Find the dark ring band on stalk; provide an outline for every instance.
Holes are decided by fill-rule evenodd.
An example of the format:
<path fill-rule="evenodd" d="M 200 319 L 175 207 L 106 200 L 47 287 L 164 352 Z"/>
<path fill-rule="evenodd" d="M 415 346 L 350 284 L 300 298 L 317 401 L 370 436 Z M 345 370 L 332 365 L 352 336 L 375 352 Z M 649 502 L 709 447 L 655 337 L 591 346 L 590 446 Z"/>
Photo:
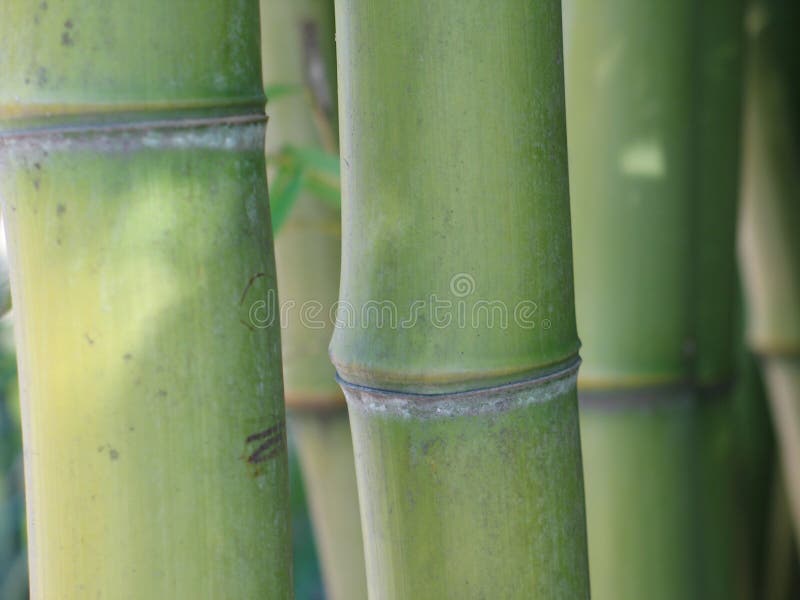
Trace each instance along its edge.
<path fill-rule="evenodd" d="M 583 389 L 579 388 L 579 402 L 582 409 L 597 410 L 609 410 L 634 409 L 640 407 L 646 407 L 651 408 L 659 406 L 669 407 L 682 401 L 691 402 L 697 401 L 707 403 L 727 397 L 734 385 L 735 381 L 731 379 L 713 384 L 703 384 L 684 381 L 647 386 L 611 389 Z"/>
<path fill-rule="evenodd" d="M 580 357 L 575 356 L 566 363 L 536 377 L 492 387 L 438 394 L 426 394 L 376 389 L 344 381 L 337 373 L 336 379 L 344 391 L 349 407 L 358 410 L 407 416 L 452 417 L 504 412 L 532 404 L 540 404 L 575 389 L 577 374 L 581 361 Z"/>
<path fill-rule="evenodd" d="M 61 124 L 51 127 L 44 126 L 15 129 L 0 130 L 0 144 L 5 140 L 14 140 L 22 138 L 43 137 L 97 133 L 136 132 L 151 132 L 155 130 L 199 128 L 209 127 L 246 125 L 266 122 L 268 118 L 264 113 L 255 111 L 251 113 L 210 116 L 193 116 L 158 119 L 146 119 L 131 121 L 117 121 L 77 122 L 73 125 Z M 109 115 L 97 115 L 106 119 Z"/>

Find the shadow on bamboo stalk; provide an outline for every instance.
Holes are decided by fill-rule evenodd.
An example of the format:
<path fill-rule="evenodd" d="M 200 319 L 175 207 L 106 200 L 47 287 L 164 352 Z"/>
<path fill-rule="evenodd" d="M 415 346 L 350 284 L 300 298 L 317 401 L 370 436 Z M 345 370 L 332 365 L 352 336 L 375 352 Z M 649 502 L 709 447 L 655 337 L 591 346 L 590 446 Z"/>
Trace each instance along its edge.
<path fill-rule="evenodd" d="M 286 450 L 278 326 L 257 329 L 248 322 L 247 297 L 275 292 L 264 156 L 264 119 L 259 57 L 258 3 L 240 0 L 139 2 L 4 2 L 0 7 L 0 184 L 9 253 L 22 403 L 32 598 L 287 598 L 291 596 Z"/>

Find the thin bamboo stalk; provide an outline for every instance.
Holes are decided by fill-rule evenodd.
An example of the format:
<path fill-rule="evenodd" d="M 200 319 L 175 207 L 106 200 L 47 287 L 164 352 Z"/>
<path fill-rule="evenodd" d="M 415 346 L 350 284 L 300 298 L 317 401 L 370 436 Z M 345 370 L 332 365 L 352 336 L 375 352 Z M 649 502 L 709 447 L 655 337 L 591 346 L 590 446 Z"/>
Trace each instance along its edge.
<path fill-rule="evenodd" d="M 349 405 L 355 453 L 370 598 L 584 598 L 589 596 L 580 450 L 575 385 L 578 340 L 575 331 L 570 238 L 560 2 L 453 0 L 446 3 L 336 0 L 343 197 L 343 260 L 338 321 L 330 350 Z"/>
<path fill-rule="evenodd" d="M 800 9 L 793 3 L 762 1 L 753 4 L 748 16 L 749 39 L 746 103 L 744 168 L 740 239 L 740 256 L 749 309 L 748 340 L 753 350 L 760 358 L 767 386 L 784 469 L 784 478 L 790 500 L 796 536 L 800 539 L 800 397 L 800 236 L 800 203 L 798 193 L 800 186 L 800 108 L 798 101 L 797 29 L 800 24 Z"/>
<path fill-rule="evenodd" d="M 8 244 L 22 400 L 32 598 L 287 598 L 291 596 L 287 476 L 278 325 L 260 328 L 251 324 L 246 301 L 275 294 L 264 157 L 264 117 L 259 55 L 258 4 L 255 0 L 96 3 L 15 1 L 0 4 L 0 189 Z"/>
<path fill-rule="evenodd" d="M 358 504 L 358 497 L 352 441 L 349 422 L 346 411 L 334 410 L 326 417 L 318 412 L 294 411 L 290 413 L 292 435 L 299 454 L 316 539 L 320 554 L 327 597 L 347 600 L 367 597 L 362 534 Z"/>
<path fill-rule="evenodd" d="M 354 460 L 346 405 L 328 356 L 328 345 L 334 328 L 330 313 L 337 300 L 341 257 L 340 212 L 306 189 L 302 189 L 276 239 L 276 257 L 281 303 L 287 309 L 282 341 L 286 400 L 291 422 L 290 430 L 299 453 L 327 594 L 334 600 L 357 600 L 367 596 Z M 275 158 L 288 146 L 321 148 L 329 152 L 338 152 L 336 108 L 336 73 L 334 35 L 334 6 L 332 0 L 261 0 L 263 77 L 267 90 L 294 90 L 269 100 L 270 130 L 266 150 Z M 273 184 L 279 175 L 273 168 L 270 177 Z"/>
<path fill-rule="evenodd" d="M 736 521 L 735 500 L 717 491 L 731 488 L 734 472 L 717 470 L 730 457 L 731 403 L 724 391 L 732 377 L 734 358 L 735 263 L 733 250 L 738 154 L 741 5 L 728 2 L 642 2 L 618 0 L 609 5 L 583 0 L 565 2 L 566 72 L 578 322 L 585 362 L 580 379 L 592 588 L 595 599 L 732 597 L 738 543 L 728 537 Z"/>
<path fill-rule="evenodd" d="M 329 314 L 337 299 L 341 248 L 340 218 L 337 211 L 308 191 L 301 191 L 276 241 L 276 248 L 281 304 L 285 306 L 283 317 L 286 323 L 283 346 L 287 404 L 292 407 L 322 407 L 345 405 L 326 351 L 334 328 Z M 271 155 L 276 155 L 287 146 L 304 147 L 326 147 L 326 136 L 316 124 L 314 114 L 319 113 L 328 123 L 322 130 L 335 132 L 335 103 L 322 107 L 318 95 L 335 98 L 336 76 L 333 31 L 333 3 L 325 0 L 262 0 L 262 58 L 264 82 L 267 88 L 293 88 L 293 92 L 269 100 L 270 130 L 267 149 Z M 319 307 L 316 313 L 308 314 L 309 302 Z"/>

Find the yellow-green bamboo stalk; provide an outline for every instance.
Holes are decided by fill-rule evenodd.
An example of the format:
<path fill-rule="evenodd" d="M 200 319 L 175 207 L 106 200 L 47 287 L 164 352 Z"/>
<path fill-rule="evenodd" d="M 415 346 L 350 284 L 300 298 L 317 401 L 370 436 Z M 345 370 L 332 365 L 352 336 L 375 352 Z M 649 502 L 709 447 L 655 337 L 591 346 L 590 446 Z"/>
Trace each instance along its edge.
<path fill-rule="evenodd" d="M 343 199 L 343 259 L 339 309 L 331 353 L 348 400 L 355 452 L 369 593 L 371 599 L 518 598 L 533 599 L 588 598 L 589 592 L 575 384 L 578 344 L 574 319 L 561 33 L 560 0 L 444 1 L 336 0 Z"/>
<path fill-rule="evenodd" d="M 0 186 L 8 245 L 22 398 L 32 598 L 287 598 L 291 597 L 287 472 L 278 327 L 256 327 L 249 319 L 248 299 L 275 294 L 264 157 L 264 125 L 257 0 L 95 2 L 14 0 L 0 4 Z"/>
<path fill-rule="evenodd" d="M 318 549 L 321 561 L 327 597 L 342 600 L 367 598 L 365 568 L 352 440 L 347 412 L 337 409 L 331 411 L 327 418 L 318 411 L 292 410 L 290 414 L 290 430 L 299 455 Z"/>
<path fill-rule="evenodd" d="M 327 349 L 333 329 L 333 322 L 329 315 L 337 300 L 341 246 L 339 211 L 302 187 L 276 240 L 276 254 L 285 332 L 283 339 L 284 365 L 287 403 L 292 408 L 344 406 L 344 400 L 335 380 L 335 372 L 328 357 Z M 333 43 L 333 3 L 327 0 L 262 0 L 262 43 L 264 80 L 267 90 L 275 89 L 275 99 L 269 99 L 270 134 L 266 148 L 274 164 L 272 178 L 280 168 L 281 152 L 288 147 L 330 148 L 330 133 L 334 131 L 336 105 L 324 99 L 335 99 L 336 76 Z"/>
<path fill-rule="evenodd" d="M 366 597 L 366 580 L 352 445 L 346 405 L 328 356 L 328 346 L 333 330 L 332 312 L 338 296 L 341 249 L 340 211 L 309 190 L 307 173 L 300 175 L 300 189 L 285 222 L 281 226 L 276 239 L 276 256 L 281 304 L 285 318 L 282 340 L 286 397 L 294 439 L 299 455 L 328 597 L 334 600 L 358 600 Z M 336 101 L 336 67 L 334 39 L 334 6 L 332 0 L 262 0 L 262 58 L 266 91 L 274 90 L 274 97 L 269 99 L 270 133 L 266 148 L 273 164 L 270 175 L 273 186 L 285 171 L 281 163 L 288 148 L 317 148 L 334 154 L 338 151 Z"/>
<path fill-rule="evenodd" d="M 748 15 L 749 48 L 748 52 L 743 193 L 740 238 L 740 254 L 749 308 L 748 337 L 750 345 L 762 362 L 784 469 L 784 479 L 790 501 L 796 535 L 800 540 L 800 235 L 800 108 L 797 103 L 799 69 L 796 60 L 798 50 L 797 29 L 800 24 L 800 8 L 795 3 L 764 1 L 753 2 Z"/>
<path fill-rule="evenodd" d="M 731 496 L 717 492 L 731 487 L 733 472 L 718 468 L 732 459 L 730 401 L 720 395 L 733 376 L 734 250 L 733 246 L 738 157 L 741 6 L 716 0 L 671 2 L 616 0 L 611 3 L 571 0 L 565 3 L 567 94 L 578 322 L 585 362 L 580 379 L 592 591 L 595 599 L 731 598 L 738 557 L 730 535 L 737 517 Z"/>

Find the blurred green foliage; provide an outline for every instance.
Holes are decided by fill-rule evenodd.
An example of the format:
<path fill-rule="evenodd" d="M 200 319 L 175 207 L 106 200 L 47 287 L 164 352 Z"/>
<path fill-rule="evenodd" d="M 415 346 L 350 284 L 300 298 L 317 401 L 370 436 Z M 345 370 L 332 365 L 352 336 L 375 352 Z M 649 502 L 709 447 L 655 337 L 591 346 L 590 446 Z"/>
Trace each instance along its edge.
<path fill-rule="evenodd" d="M 0 321 L 0 600 L 22 600 L 28 597 L 27 576 L 27 563 L 25 551 L 25 529 L 23 473 L 20 420 L 15 358 L 11 336 L 11 324 L 7 317 Z"/>
<path fill-rule="evenodd" d="M 270 191 L 270 202 L 273 231 L 277 233 L 290 212 L 301 191 L 306 190 L 328 205 L 338 210 L 341 205 L 339 156 L 311 146 L 302 148 L 286 145 L 278 153 L 267 156 L 268 164 L 276 170 L 271 180 Z"/>

